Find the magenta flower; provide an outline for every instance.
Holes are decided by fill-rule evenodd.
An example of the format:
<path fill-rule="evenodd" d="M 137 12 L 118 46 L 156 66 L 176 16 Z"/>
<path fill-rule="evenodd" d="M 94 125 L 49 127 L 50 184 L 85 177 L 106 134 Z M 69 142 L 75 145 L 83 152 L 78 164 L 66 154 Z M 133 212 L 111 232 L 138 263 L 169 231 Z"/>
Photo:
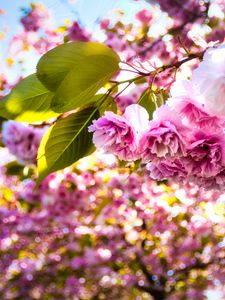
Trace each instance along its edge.
<path fill-rule="evenodd" d="M 97 148 L 101 148 L 107 153 L 116 154 L 120 159 L 125 160 L 132 160 L 134 159 L 137 147 L 134 130 L 130 124 L 126 119 L 111 112 L 106 112 L 103 117 L 93 122 L 93 126 L 92 124 L 89 128 L 89 132 L 94 132 L 93 137 L 93 141 Z"/>
<path fill-rule="evenodd" d="M 210 191 L 215 190 L 219 190 L 217 191 L 224 192 L 225 190 L 225 169 L 223 169 L 220 173 L 215 176 L 207 177 L 191 176 L 191 181 L 197 186 L 202 187 L 206 190 Z"/>
<path fill-rule="evenodd" d="M 177 81 L 172 85 L 170 93 L 171 93 L 171 97 L 166 103 L 183 118 L 183 122 L 187 125 L 194 126 L 200 128 L 210 127 L 214 129 L 217 127 L 221 127 L 224 123 L 224 119 L 216 116 L 208 114 L 204 109 L 204 105 L 200 101 L 200 97 L 199 93 L 193 85 L 191 81 L 185 80 L 180 80 L 182 81 Z"/>
<path fill-rule="evenodd" d="M 152 162 L 147 164 L 146 167 L 149 172 L 150 170 L 150 177 L 155 180 L 159 180 L 172 179 L 178 180 L 178 181 L 187 177 L 187 173 L 181 160 L 177 159 L 173 161 L 165 160 L 166 159 L 156 162 Z"/>
<path fill-rule="evenodd" d="M 2 138 L 3 143 L 7 146 L 10 152 L 17 157 L 18 162 L 22 164 L 35 164 L 39 145 L 45 130 L 45 128 L 35 128 L 31 126 L 27 126 L 19 122 L 14 121 L 10 120 L 3 123 Z"/>
<path fill-rule="evenodd" d="M 74 21 L 71 27 L 68 28 L 68 36 L 69 40 L 74 41 L 80 41 L 85 42 L 89 41 L 90 37 L 88 33 L 85 29 L 81 28 L 78 22 Z"/>
<path fill-rule="evenodd" d="M 48 21 L 50 16 L 48 11 L 46 9 L 42 4 L 32 4 L 31 6 L 31 10 L 23 17 L 21 18 L 21 22 L 24 27 L 25 31 L 34 31 L 34 32 L 38 31 L 41 27 L 46 28 L 49 26 Z"/>
<path fill-rule="evenodd" d="M 215 116 L 211 116 L 204 111 L 196 105 L 194 103 L 190 102 L 187 100 L 183 99 L 183 101 L 179 103 L 179 109 L 178 106 L 176 108 L 180 110 L 180 114 L 187 118 L 189 120 L 190 124 L 196 125 L 200 128 L 210 127 L 213 129 L 220 126 L 224 123 L 222 120 Z"/>
<path fill-rule="evenodd" d="M 146 162 L 159 158 L 166 157 L 173 158 L 185 155 L 185 137 L 186 129 L 179 120 L 169 108 L 168 106 L 164 105 L 157 110 L 152 122 L 151 121 L 150 129 L 144 133 L 141 139 L 140 144 L 142 155 L 143 161 Z"/>
<path fill-rule="evenodd" d="M 194 135 L 191 142 L 187 148 L 187 158 L 185 158 L 185 164 L 190 174 L 198 176 L 209 177 L 217 175 L 222 169 L 225 165 L 225 143 L 224 134 L 209 134 L 202 131 L 197 131 Z"/>
<path fill-rule="evenodd" d="M 181 5 L 180 1 L 172 0 L 158 0 L 157 2 L 160 6 L 160 9 L 165 12 L 171 17 L 174 18 L 174 21 L 179 24 L 186 23 L 192 20 L 193 16 L 198 15 L 196 16 L 201 16 L 203 12 L 203 5 L 201 6 L 198 0 L 184 0 Z M 150 0 L 146 0 L 147 2 L 152 3 L 153 3 L 157 1 Z"/>
<path fill-rule="evenodd" d="M 93 141 L 97 148 L 103 149 L 104 152 L 117 155 L 119 159 L 129 161 L 136 160 L 140 158 L 139 147 L 139 139 L 143 131 L 147 129 L 148 125 L 148 114 L 146 110 L 140 106 L 135 104 L 127 107 L 123 116 L 116 115 L 113 112 L 107 111 L 104 116 L 93 122 L 93 124 L 89 128 L 89 132 L 94 132 L 93 137 Z"/>
<path fill-rule="evenodd" d="M 146 25 L 150 25 L 151 22 L 153 18 L 153 16 L 151 12 L 148 10 L 144 9 L 140 11 L 136 14 L 136 18 L 142 23 Z"/>
<path fill-rule="evenodd" d="M 218 45 L 220 46 L 207 49 L 204 55 L 203 60 L 199 65 L 194 71 L 191 78 L 192 82 L 201 95 L 201 100 L 207 113 L 218 116 L 225 117 L 225 44 Z"/>

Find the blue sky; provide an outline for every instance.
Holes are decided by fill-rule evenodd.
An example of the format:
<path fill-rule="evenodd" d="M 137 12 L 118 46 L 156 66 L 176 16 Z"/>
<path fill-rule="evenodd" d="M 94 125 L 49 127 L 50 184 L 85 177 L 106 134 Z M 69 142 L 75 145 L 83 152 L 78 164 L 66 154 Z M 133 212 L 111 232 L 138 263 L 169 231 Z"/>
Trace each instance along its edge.
<path fill-rule="evenodd" d="M 121 9 L 126 11 L 126 17 L 129 18 L 140 8 L 146 7 L 146 3 L 139 1 L 138 2 L 134 1 L 122 0 L 45 0 L 41 1 L 33 1 L 36 2 L 41 2 L 52 12 L 55 17 L 54 19 L 56 24 L 62 24 L 62 21 L 66 19 L 75 19 L 79 16 L 81 22 L 90 29 L 94 30 L 99 18 L 103 18 L 109 16 L 113 10 L 117 9 Z M 0 0 L 0 7 L 6 11 L 5 15 L 0 17 L 0 26 L 7 24 L 11 33 L 18 25 L 18 21 L 21 16 L 20 7 L 29 7 L 29 3 L 32 1 L 22 0 Z"/>

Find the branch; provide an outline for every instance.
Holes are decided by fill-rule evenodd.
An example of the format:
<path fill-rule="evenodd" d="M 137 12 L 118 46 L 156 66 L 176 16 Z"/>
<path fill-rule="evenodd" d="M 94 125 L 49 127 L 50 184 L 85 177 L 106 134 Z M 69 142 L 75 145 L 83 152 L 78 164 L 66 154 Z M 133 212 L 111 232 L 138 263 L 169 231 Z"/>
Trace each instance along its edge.
<path fill-rule="evenodd" d="M 203 52 L 193 53 L 191 53 L 185 58 L 177 62 L 162 66 L 158 68 L 153 71 L 146 73 L 139 72 L 140 76 L 135 77 L 131 79 L 125 80 L 120 82 L 118 81 L 110 81 L 113 83 L 117 85 L 117 86 L 124 83 L 132 83 L 142 78 L 147 77 L 152 75 L 156 76 L 158 74 L 163 72 L 168 69 L 172 68 L 176 68 L 177 69 L 182 65 L 185 63 L 194 59 L 202 59 L 205 51 L 201 51 Z"/>
<path fill-rule="evenodd" d="M 160 73 L 168 69 L 173 68 L 178 68 L 183 64 L 191 60 L 198 58 L 198 59 L 202 59 L 205 51 L 202 52 L 189 54 L 188 57 L 187 57 L 180 61 L 178 61 L 172 64 L 166 65 L 163 66 L 158 69 L 157 73 Z"/>
<path fill-rule="evenodd" d="M 195 18 L 191 21 L 192 20 L 187 21 L 184 23 L 174 28 L 170 28 L 166 33 L 160 36 L 160 38 L 156 39 L 151 45 L 144 49 L 139 52 L 133 56 L 131 57 L 127 60 L 128 62 L 139 56 L 141 57 L 145 55 L 145 54 L 153 49 L 156 45 L 162 41 L 165 36 L 170 35 L 175 35 L 179 33 L 183 30 L 185 26 L 191 22 L 192 22 L 196 21 L 200 16 L 198 16 L 198 18 Z"/>
<path fill-rule="evenodd" d="M 148 271 L 148 270 L 145 264 L 144 264 L 139 256 L 137 256 L 137 261 L 142 271 L 149 283 L 154 285 L 155 283 L 155 282 L 152 277 L 154 276 Z"/>
<path fill-rule="evenodd" d="M 153 279 L 153 275 L 149 272 L 146 266 L 142 261 L 140 257 L 141 256 L 137 256 L 137 262 L 138 262 L 140 267 L 148 282 L 148 285 L 141 285 L 137 283 L 136 287 L 148 293 L 156 300 L 161 300 L 165 299 L 166 293 L 165 289 L 165 285 L 166 281 L 162 282 L 161 279 L 158 279 L 159 285 L 154 284 L 156 283 Z"/>
<path fill-rule="evenodd" d="M 193 270 L 199 269 L 202 270 L 206 269 L 207 267 L 215 263 L 221 263 L 219 262 L 225 258 L 225 257 L 221 257 L 223 258 L 217 258 L 213 259 L 210 261 L 206 263 L 199 261 L 198 261 L 192 265 L 186 267 L 186 268 L 178 270 L 175 270 L 175 276 L 176 274 L 177 272 L 177 275 L 181 275 L 185 274 L 186 275 Z"/>
<path fill-rule="evenodd" d="M 154 286 L 154 287 L 150 285 L 150 286 L 136 284 L 135 287 L 138 288 L 138 289 L 148 293 L 149 294 L 156 300 L 164 300 L 166 298 L 166 294 L 165 290 L 159 287 Z"/>
<path fill-rule="evenodd" d="M 192 13 L 192 18 L 177 26 L 173 28 L 172 26 L 166 33 L 162 35 L 157 39 L 149 46 L 133 56 L 128 59 L 128 62 L 139 56 L 143 56 L 148 52 L 152 50 L 154 46 L 155 46 L 162 41 L 165 36 L 170 35 L 175 35 L 183 31 L 184 27 L 189 24 L 194 22 L 203 17 L 204 16 L 194 13 L 196 12 L 191 11 L 190 13 Z M 205 3 L 206 9 L 204 15 L 205 20 L 204 21 L 208 18 L 208 12 L 210 4 L 210 0 Z M 177 3 L 181 8 L 182 10 L 182 3 L 180 6 L 180 2 L 177 2 Z"/>

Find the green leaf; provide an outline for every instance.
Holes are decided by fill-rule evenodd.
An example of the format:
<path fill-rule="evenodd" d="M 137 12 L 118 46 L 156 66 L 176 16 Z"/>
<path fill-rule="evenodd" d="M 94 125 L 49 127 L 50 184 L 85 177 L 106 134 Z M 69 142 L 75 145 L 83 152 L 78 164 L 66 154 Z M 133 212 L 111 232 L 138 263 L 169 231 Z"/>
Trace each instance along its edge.
<path fill-rule="evenodd" d="M 154 112 L 156 108 L 156 103 L 152 100 L 155 98 L 153 98 L 154 96 L 151 91 L 150 92 L 148 88 L 147 90 L 144 91 L 141 97 L 138 102 L 138 104 L 145 108 L 149 114 L 150 121 L 152 118 L 153 112 Z"/>
<path fill-rule="evenodd" d="M 147 78 L 145 77 L 140 77 L 139 79 L 135 80 L 135 85 L 143 84 L 147 82 Z"/>
<path fill-rule="evenodd" d="M 5 165 L 6 170 L 5 174 L 8 176 L 17 176 L 21 179 L 19 180 L 23 180 L 27 178 L 31 178 L 32 175 L 34 175 L 36 167 L 29 167 L 21 165 L 16 161 L 11 161 Z"/>
<path fill-rule="evenodd" d="M 99 114 L 97 108 L 93 107 L 89 107 L 87 108 L 72 114 L 58 121 L 52 126 L 49 129 L 44 136 L 41 142 L 38 153 L 38 167 L 39 173 L 38 184 L 49 174 L 53 172 L 64 168 L 72 164 L 81 158 L 85 156 L 90 154 L 90 150 L 92 147 L 92 134 L 88 132 L 88 127 L 92 122 L 92 120 L 98 118 Z"/>
<path fill-rule="evenodd" d="M 28 122 L 30 123 L 40 121 L 44 121 L 59 115 L 50 108 L 52 99 L 54 94 L 46 89 L 42 84 L 37 78 L 35 74 L 33 74 L 20 81 L 10 93 L 0 101 L 0 116 L 9 119 L 20 121 Z"/>
<path fill-rule="evenodd" d="M 114 99 L 109 95 L 100 106 L 99 109 L 100 115 L 103 115 L 105 111 L 111 111 L 115 113 L 117 112 L 117 106 Z M 101 95 L 103 97 L 101 97 L 99 101 L 103 100 L 101 99 L 106 95 Z M 101 96 L 99 95 L 97 95 L 94 97 Z"/>
<path fill-rule="evenodd" d="M 118 69 L 118 63 L 115 59 L 110 56 L 102 55 L 92 55 L 82 59 L 76 64 L 76 67 L 71 70 L 62 82 L 57 90 L 52 102 L 52 107 L 55 111 L 60 112 L 65 112 L 70 110 L 75 109 L 83 105 L 86 105 L 93 101 L 93 97 L 99 89 L 105 85 L 115 73 Z"/>
<path fill-rule="evenodd" d="M 17 161 L 14 161 L 10 162 L 5 165 L 6 171 L 7 172 L 5 172 L 7 176 L 14 176 L 12 175 L 22 176 L 23 174 L 24 166 L 17 163 Z"/>
<path fill-rule="evenodd" d="M 66 77 L 71 70 L 76 70 L 77 66 L 79 66 L 79 71 L 81 67 L 81 61 L 85 62 L 85 59 L 90 56 L 105 56 L 112 60 L 117 68 L 118 71 L 118 64 L 120 60 L 118 56 L 113 50 L 106 46 L 98 43 L 92 42 L 74 42 L 61 45 L 47 52 L 40 60 L 37 66 L 37 75 L 39 79 L 48 89 L 52 91 L 56 91 L 61 83 Z M 80 75 L 78 71 L 78 76 Z"/>
<path fill-rule="evenodd" d="M 89 106 L 97 107 L 100 115 L 101 116 L 103 115 L 105 111 L 111 111 L 115 113 L 117 112 L 117 107 L 114 99 L 112 96 L 105 94 L 97 94 L 92 97 L 92 101 L 90 101 L 90 105 Z"/>
<path fill-rule="evenodd" d="M 160 106 L 164 104 L 165 104 L 166 101 L 169 97 L 168 92 L 162 89 L 161 88 L 158 92 L 157 90 L 156 97 L 158 106 Z"/>
<path fill-rule="evenodd" d="M 2 130 L 2 125 L 3 125 L 3 122 L 7 121 L 8 120 L 0 115 L 0 131 Z M 1 99 L 0 101 L 2 101 Z M 2 147 L 1 145 L 0 147 Z M 1 102 L 0 103 L 1 103 Z"/>

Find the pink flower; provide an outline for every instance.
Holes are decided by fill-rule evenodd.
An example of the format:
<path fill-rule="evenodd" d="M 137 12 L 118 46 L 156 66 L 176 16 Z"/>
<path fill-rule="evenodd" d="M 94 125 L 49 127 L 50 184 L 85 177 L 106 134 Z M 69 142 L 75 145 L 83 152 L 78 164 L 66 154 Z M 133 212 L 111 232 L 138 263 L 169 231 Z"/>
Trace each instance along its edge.
<path fill-rule="evenodd" d="M 204 106 L 198 100 L 200 96 L 197 91 L 193 85 L 191 81 L 185 80 L 180 81 L 176 81 L 172 86 L 170 92 L 172 97 L 168 99 L 167 104 L 174 110 L 183 118 L 183 122 L 187 125 L 195 126 L 201 128 L 205 127 L 209 127 L 213 128 L 220 127 L 224 124 L 224 120 L 215 116 L 210 115 L 204 111 Z"/>
<path fill-rule="evenodd" d="M 149 24 L 153 18 L 152 13 L 148 10 L 144 9 L 140 11 L 136 14 L 136 17 L 140 22 L 145 24 L 146 25 L 151 25 Z"/>
<path fill-rule="evenodd" d="M 103 20 L 102 20 L 99 22 L 101 30 L 102 28 L 103 30 L 108 28 L 110 24 L 110 20 L 109 19 L 105 19 Z"/>
<path fill-rule="evenodd" d="M 84 268 L 86 266 L 86 262 L 84 257 L 80 257 L 79 256 L 75 257 L 71 262 L 71 265 L 72 269 L 76 270 L 79 269 Z"/>
<path fill-rule="evenodd" d="M 201 95 L 201 102 L 204 106 L 206 112 L 212 115 L 218 116 L 225 117 L 225 43 L 219 46 L 214 48 L 209 48 L 204 55 L 203 60 L 200 64 L 198 68 L 194 71 L 191 79 L 193 84 L 195 85 Z"/>
<path fill-rule="evenodd" d="M 181 3 L 180 1 L 174 0 L 158 0 L 157 2 L 160 6 L 160 9 L 165 12 L 167 12 L 169 16 L 173 18 L 176 23 L 184 23 L 191 22 L 194 15 L 196 18 L 196 14 L 199 18 L 202 16 L 204 10 L 203 5 L 201 6 L 198 0 L 185 0 Z M 150 0 L 146 0 L 147 2 L 152 3 L 153 3 L 157 1 Z"/>
<path fill-rule="evenodd" d="M 107 153 L 114 154 L 118 156 L 121 160 L 126 160 L 126 161 L 138 159 L 140 155 L 139 150 L 139 140 L 142 132 L 146 130 L 148 126 L 148 114 L 146 110 L 142 107 L 136 104 L 134 104 L 127 107 L 123 116 L 116 115 L 113 112 L 107 111 L 104 116 L 93 122 L 93 124 L 89 128 L 89 132 L 94 132 L 93 137 L 93 141 L 97 148 L 101 148 Z"/>
<path fill-rule="evenodd" d="M 217 190 L 223 192 L 225 191 L 225 169 L 223 169 L 220 173 L 215 176 L 210 177 L 206 178 L 200 177 L 202 178 L 196 177 L 194 181 L 194 182 L 196 185 L 204 187 L 207 190 L 213 191 L 211 190 Z"/>
<path fill-rule="evenodd" d="M 82 295 L 82 286 L 80 282 L 76 276 L 69 276 L 68 278 L 67 276 L 66 283 L 65 295 L 67 290 L 68 291 L 70 291 L 68 292 L 72 295 L 76 295 L 77 296 Z"/>
<path fill-rule="evenodd" d="M 200 131 L 195 132 L 191 141 L 187 149 L 187 158 L 185 158 L 185 164 L 190 174 L 195 175 L 199 177 L 201 176 L 206 177 L 211 177 L 217 175 L 222 169 L 225 165 L 225 141 L 223 133 L 219 134 L 213 134 Z"/>
<path fill-rule="evenodd" d="M 174 113 L 170 110 L 168 106 L 164 105 L 156 110 L 154 115 L 153 120 L 150 125 L 150 129 L 144 133 L 141 139 L 140 144 L 142 156 L 144 162 L 148 162 L 149 160 L 153 160 L 157 158 L 168 157 L 175 158 L 184 155 L 185 151 L 185 134 L 187 130 L 180 121 Z"/>
<path fill-rule="evenodd" d="M 41 4 L 31 4 L 31 9 L 25 16 L 21 18 L 21 22 L 24 27 L 25 30 L 28 31 L 32 31 L 36 32 L 37 31 L 42 27 L 47 28 L 48 24 L 49 17 L 50 17 L 48 12 L 45 7 Z"/>
<path fill-rule="evenodd" d="M 147 170 L 150 171 L 150 177 L 155 180 L 159 180 L 172 179 L 178 180 L 182 179 L 183 180 L 187 178 L 187 173 L 181 160 L 177 159 L 169 161 L 164 159 L 157 162 L 148 163 L 146 166 Z"/>
<path fill-rule="evenodd" d="M 36 163 L 37 152 L 41 140 L 44 133 L 45 129 L 41 128 L 35 128 L 31 126 L 26 126 L 19 122 L 9 120 L 3 123 L 2 139 L 4 144 L 8 147 L 9 151 L 16 156 L 18 161 L 22 164 L 32 164 Z"/>
<path fill-rule="evenodd" d="M 3 125 L 3 129 L 2 133 L 3 137 L 3 142 L 8 145 L 9 144 L 19 144 L 22 140 L 25 133 L 27 133 L 27 127 L 25 126 L 21 123 L 10 120 L 11 121 L 4 122 Z"/>
<path fill-rule="evenodd" d="M 214 42 L 219 41 L 221 44 L 224 40 L 225 34 L 225 30 L 223 24 L 223 23 L 222 21 L 221 28 L 217 28 L 217 27 L 212 30 L 207 37 L 207 41 L 209 42 L 214 41 L 216 41 Z M 211 21 L 213 18 L 212 16 Z M 216 19 L 215 16 L 214 19 Z"/>
<path fill-rule="evenodd" d="M 88 33 L 85 29 L 81 28 L 79 24 L 75 20 L 72 25 L 68 30 L 68 36 L 69 40 L 74 41 L 81 41 L 85 42 L 89 41 L 90 37 Z"/>

